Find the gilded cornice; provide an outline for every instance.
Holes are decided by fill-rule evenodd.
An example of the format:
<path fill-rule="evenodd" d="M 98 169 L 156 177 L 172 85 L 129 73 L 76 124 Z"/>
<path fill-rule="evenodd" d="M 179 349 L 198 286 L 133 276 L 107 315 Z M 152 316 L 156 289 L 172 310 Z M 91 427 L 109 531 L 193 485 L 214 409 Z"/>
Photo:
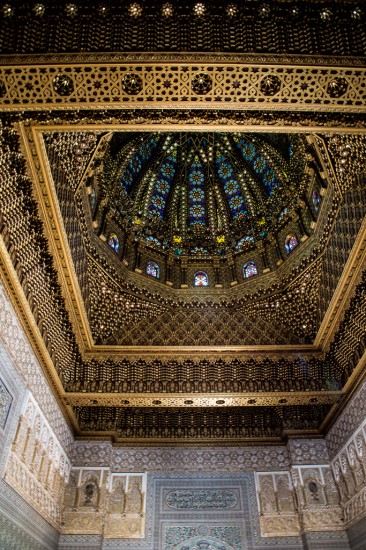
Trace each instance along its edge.
<path fill-rule="evenodd" d="M 187 409 L 194 407 L 212 408 L 241 407 L 266 407 L 304 405 L 325 405 L 337 403 L 342 395 L 342 391 L 323 391 L 319 392 L 310 390 L 305 392 L 282 392 L 278 393 L 268 392 L 255 392 L 235 394 L 231 393 L 218 393 L 214 395 L 190 393 L 177 395 L 162 393 L 150 393 L 145 395 L 141 394 L 136 395 L 129 393 L 108 394 L 104 393 L 85 393 L 69 392 L 65 397 L 65 402 L 69 405 L 81 407 L 95 407 L 99 406 L 110 407 L 136 407 L 140 408 L 151 407 L 163 408 L 168 407 L 181 407 Z"/>
<path fill-rule="evenodd" d="M 235 111 L 288 112 L 348 113 L 365 114 L 364 98 L 366 83 L 366 71 L 361 59 L 355 58 L 353 63 L 341 63 L 341 59 L 329 59 L 323 64 L 311 58 L 281 58 L 255 57 L 250 60 L 243 56 L 236 56 L 222 60 L 222 56 L 183 58 L 170 61 L 162 59 L 158 61 L 142 55 L 135 59 L 132 55 L 123 61 L 81 61 L 74 55 L 69 62 L 65 57 L 44 57 L 43 61 L 30 62 L 30 58 L 8 57 L 0 67 L 0 80 L 1 84 L 0 105 L 3 111 L 39 111 L 43 108 L 56 110 L 73 109 L 83 110 L 160 109 L 174 110 L 179 109 Z"/>

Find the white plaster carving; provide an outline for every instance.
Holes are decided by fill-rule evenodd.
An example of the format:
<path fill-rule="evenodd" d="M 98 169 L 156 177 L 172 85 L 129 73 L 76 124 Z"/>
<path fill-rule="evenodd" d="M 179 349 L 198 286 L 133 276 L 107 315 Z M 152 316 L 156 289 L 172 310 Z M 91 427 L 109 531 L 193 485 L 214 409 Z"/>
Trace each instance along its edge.
<path fill-rule="evenodd" d="M 70 480 L 65 492 L 63 519 L 63 533 L 68 534 L 102 534 L 106 538 L 142 538 L 145 532 L 146 494 L 147 477 L 146 473 L 112 473 L 108 467 L 100 468 L 72 468 Z"/>
<path fill-rule="evenodd" d="M 349 438 L 353 438 L 355 433 L 366 426 L 366 380 L 362 382 L 362 383 L 351 400 L 347 405 L 341 415 L 331 428 L 325 438 L 331 459 L 334 458 L 339 452 L 340 448 L 344 446 Z"/>
<path fill-rule="evenodd" d="M 284 536 L 298 536 L 300 532 L 300 527 L 294 497 L 293 486 L 290 473 L 289 471 L 277 471 L 273 472 L 255 472 L 255 478 L 258 508 L 260 513 L 260 519 L 261 533 L 263 537 Z"/>
<path fill-rule="evenodd" d="M 67 453 L 70 453 L 73 445 L 73 436 L 68 426 L 52 392 L 48 385 L 41 368 L 23 330 L 11 303 L 1 282 L 0 283 L 0 339 L 4 344 L 17 369 L 24 379 L 43 413 L 52 427 L 60 442 Z"/>
<path fill-rule="evenodd" d="M 341 503 L 343 507 L 344 511 L 345 522 L 348 527 L 366 516 L 366 418 L 350 438 L 334 457 L 331 463 L 332 470 L 335 478 Z"/>
<path fill-rule="evenodd" d="M 72 462 L 75 467 L 82 466 L 86 467 L 91 464 L 95 466 L 104 466 L 109 465 L 112 471 L 164 471 L 175 470 L 178 463 L 180 470 L 192 471 L 193 464 L 196 471 L 218 470 L 225 471 L 235 471 L 273 470 L 274 467 L 280 470 L 289 468 L 288 450 L 283 446 L 275 447 L 271 446 L 235 447 L 191 447 L 187 448 L 169 447 L 114 447 L 108 442 L 86 441 L 75 441 Z"/>
<path fill-rule="evenodd" d="M 23 407 L 23 413 L 19 419 L 18 426 L 6 466 L 4 475 L 4 479 L 28 502 L 48 520 L 55 527 L 60 527 L 61 511 L 61 506 L 63 499 L 64 487 L 68 480 L 68 474 L 70 470 L 70 461 L 64 450 L 31 393 L 27 392 Z"/>
<path fill-rule="evenodd" d="M 326 465 L 311 465 L 292 466 L 291 471 L 273 472 L 255 472 L 255 478 L 258 506 L 260 513 L 260 519 L 261 533 L 263 537 L 284 536 L 297 536 L 304 532 L 311 531 L 335 531 L 344 529 L 343 514 L 337 498 L 337 493 L 330 467 Z"/>

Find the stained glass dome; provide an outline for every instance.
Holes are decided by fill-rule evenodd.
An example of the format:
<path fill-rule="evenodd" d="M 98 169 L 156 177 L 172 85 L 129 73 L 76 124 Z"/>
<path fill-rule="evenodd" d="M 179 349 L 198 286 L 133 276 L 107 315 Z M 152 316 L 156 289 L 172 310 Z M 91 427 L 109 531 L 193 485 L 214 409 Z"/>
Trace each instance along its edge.
<path fill-rule="evenodd" d="M 133 232 L 135 240 L 142 240 L 149 246 L 178 255 L 223 255 L 247 248 L 264 239 L 284 221 L 296 204 L 304 188 L 305 154 L 306 143 L 302 137 L 285 134 L 267 134 L 188 132 L 176 132 L 136 133 L 113 134 L 104 164 L 103 183 L 115 221 L 125 231 Z"/>

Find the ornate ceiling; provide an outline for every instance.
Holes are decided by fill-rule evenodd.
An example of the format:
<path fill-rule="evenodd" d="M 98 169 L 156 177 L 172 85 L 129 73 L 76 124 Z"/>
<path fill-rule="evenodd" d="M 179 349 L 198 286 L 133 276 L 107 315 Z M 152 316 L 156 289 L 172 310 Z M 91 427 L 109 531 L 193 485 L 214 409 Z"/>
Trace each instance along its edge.
<path fill-rule="evenodd" d="M 162 218 L 146 215 L 146 223 L 135 223 L 134 201 L 123 186 L 126 168 L 111 170 L 117 176 L 108 179 L 113 153 L 118 158 L 121 140 L 131 140 L 131 133 L 61 127 L 35 122 L 16 124 L 17 131 L 3 127 L 4 175 L 2 225 L 5 257 L 12 257 L 13 268 L 3 266 L 9 280 L 19 277 L 18 295 L 28 313 L 49 373 L 80 435 L 111 434 L 119 442 L 173 442 L 182 438 L 188 442 L 217 440 L 235 442 L 263 439 L 281 440 L 286 433 L 315 434 L 341 397 L 356 356 L 361 357 L 363 323 L 362 280 L 365 189 L 358 160 L 364 154 L 365 142 L 363 135 L 272 135 L 255 135 L 255 143 L 298 143 L 302 178 L 278 195 L 272 223 L 265 236 L 258 235 L 247 246 L 227 248 L 220 253 L 214 247 L 205 254 L 176 253 L 174 248 L 145 242 Z M 247 227 L 231 221 L 224 238 L 236 242 L 246 235 Z M 197 271 L 208 274 L 208 286 L 194 286 Z M 115 206 L 116 194 L 127 213 L 123 224 Z M 23 164 L 16 134 L 21 136 L 29 168 Z M 152 260 L 161 268 L 157 278 L 146 269 Z M 225 197 L 225 181 L 215 180 L 221 197 Z M 149 138 L 152 134 L 139 132 L 132 136 L 134 141 Z M 256 269 L 246 276 L 243 267 L 251 260 Z M 288 234 L 296 237 L 296 246 L 286 249 Z M 342 320 L 342 305 L 351 303 L 347 319 Z M 162 167 L 155 159 L 153 184 Z M 183 249 L 189 230 L 180 232 Z M 181 188 L 189 189 L 189 181 L 179 178 Z M 208 134 L 197 131 L 197 140 L 207 139 Z M 224 140 L 227 134 L 215 132 L 215 139 Z M 341 170 L 346 164 L 353 167 L 353 174 Z M 351 337 L 358 342 L 351 347 L 345 340 Z M 110 237 L 111 231 L 118 238 L 119 248 Z M 227 205 L 224 214 L 230 220 L 231 211 Z M 131 156 L 127 156 L 124 166 L 131 166 Z M 139 188 L 143 200 L 152 200 Z M 245 135 L 237 131 L 234 137 L 239 140 Z M 201 225 L 194 237 L 200 239 Z M 163 143 L 171 133 L 162 134 Z M 189 206 L 189 190 L 184 197 Z M 287 207 L 284 217 L 278 215 Z"/>
<path fill-rule="evenodd" d="M 300 196 L 306 193 L 305 155 L 306 141 L 294 135 L 276 134 L 209 133 L 205 132 L 154 133 L 140 132 L 128 134 L 115 134 L 103 143 L 107 150 L 103 158 L 101 175 L 89 181 L 93 222 L 103 224 L 106 217 L 125 234 L 136 241 L 140 240 L 166 255 L 171 253 L 177 257 L 207 256 L 224 257 L 266 238 L 294 209 Z M 119 237 L 112 232 L 112 248 L 119 252 Z M 316 210 L 322 199 L 315 191 L 314 200 Z M 101 162 L 98 157 L 96 169 Z"/>
<path fill-rule="evenodd" d="M 191 56 L 102 56 L 54 58 L 35 57 L 2 57 L 0 70 L 2 114 L 0 199 L 1 275 L 51 384 L 77 437 L 111 437 L 117 444 L 153 444 L 279 442 L 290 436 L 322 436 L 346 402 L 363 376 L 365 336 L 365 166 L 366 150 L 364 92 L 366 82 L 363 58 L 332 59 L 267 57 L 265 62 L 241 55 L 202 56 L 199 63 Z"/>

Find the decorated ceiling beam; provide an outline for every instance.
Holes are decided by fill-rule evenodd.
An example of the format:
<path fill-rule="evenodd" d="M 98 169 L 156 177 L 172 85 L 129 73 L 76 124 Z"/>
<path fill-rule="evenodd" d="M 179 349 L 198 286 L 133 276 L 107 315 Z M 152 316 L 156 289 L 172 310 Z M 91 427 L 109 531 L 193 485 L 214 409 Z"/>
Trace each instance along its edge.
<path fill-rule="evenodd" d="M 226 55 L 202 55 L 199 59 L 191 55 L 160 55 L 133 54 L 122 56 L 101 56 L 96 54 L 87 56 L 81 61 L 79 56 L 68 56 L 69 62 L 65 64 L 65 58 L 54 56 L 31 57 L 23 56 L 0 58 L 0 105 L 2 110 L 39 110 L 43 107 L 54 110 L 73 109 L 177 109 L 189 109 L 255 111 L 259 109 L 263 111 L 365 113 L 366 71 L 363 58 L 340 59 L 334 58 L 264 56 Z"/>

